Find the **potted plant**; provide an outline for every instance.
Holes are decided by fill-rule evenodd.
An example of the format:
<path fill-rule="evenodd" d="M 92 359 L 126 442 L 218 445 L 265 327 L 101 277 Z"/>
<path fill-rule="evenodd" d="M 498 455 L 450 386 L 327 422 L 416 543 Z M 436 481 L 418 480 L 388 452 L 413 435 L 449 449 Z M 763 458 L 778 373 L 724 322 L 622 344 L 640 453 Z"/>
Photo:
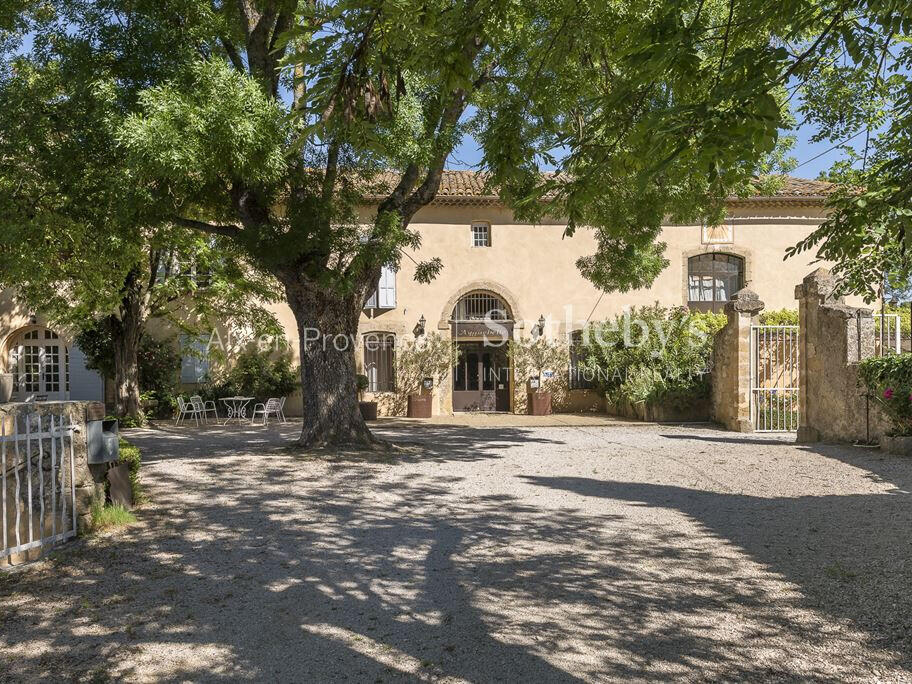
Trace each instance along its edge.
<path fill-rule="evenodd" d="M 548 339 L 542 334 L 530 341 L 511 341 L 510 346 L 510 353 L 515 370 L 527 378 L 527 414 L 532 415 L 550 415 L 552 411 L 552 394 L 548 386 L 553 376 L 548 371 L 566 365 L 569 353 L 565 345 Z"/>
<path fill-rule="evenodd" d="M 363 401 L 363 395 L 369 386 L 369 380 L 367 376 L 359 373 L 356 377 L 358 395 L 359 397 L 359 407 L 362 417 L 366 421 L 372 421 L 377 419 L 378 409 L 377 401 Z"/>
<path fill-rule="evenodd" d="M 448 376 L 459 355 L 454 344 L 436 333 L 420 336 L 413 342 L 405 346 L 398 355 L 398 374 L 397 379 L 399 386 L 407 395 L 407 416 L 417 418 L 430 418 L 432 414 L 433 386 L 443 382 Z"/>

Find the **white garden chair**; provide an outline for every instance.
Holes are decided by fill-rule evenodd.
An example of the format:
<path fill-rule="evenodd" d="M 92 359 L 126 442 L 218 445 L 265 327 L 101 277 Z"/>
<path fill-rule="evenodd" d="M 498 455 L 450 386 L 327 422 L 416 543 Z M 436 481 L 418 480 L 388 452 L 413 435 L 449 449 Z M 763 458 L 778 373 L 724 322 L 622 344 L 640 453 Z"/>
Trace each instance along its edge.
<path fill-rule="evenodd" d="M 263 426 L 268 425 L 268 419 L 269 415 L 274 415 L 277 420 L 281 418 L 284 423 L 284 415 L 282 411 L 283 401 L 277 398 L 270 398 L 264 403 L 259 403 L 254 406 L 253 413 L 251 419 L 251 425 L 254 425 L 258 415 L 262 415 L 264 421 Z"/>
<path fill-rule="evenodd" d="M 180 425 L 181 421 L 188 416 L 193 417 L 196 422 L 197 426 L 199 426 L 200 413 L 197 407 L 191 402 L 186 402 L 183 397 L 177 396 L 178 410 L 178 414 L 175 420 L 175 425 Z"/>
<path fill-rule="evenodd" d="M 214 413 L 216 423 L 218 423 L 218 415 L 215 402 L 211 400 L 207 402 L 203 402 L 201 395 L 195 395 L 190 398 L 191 405 L 193 405 L 202 417 L 205 424 L 208 424 L 208 413 Z"/>

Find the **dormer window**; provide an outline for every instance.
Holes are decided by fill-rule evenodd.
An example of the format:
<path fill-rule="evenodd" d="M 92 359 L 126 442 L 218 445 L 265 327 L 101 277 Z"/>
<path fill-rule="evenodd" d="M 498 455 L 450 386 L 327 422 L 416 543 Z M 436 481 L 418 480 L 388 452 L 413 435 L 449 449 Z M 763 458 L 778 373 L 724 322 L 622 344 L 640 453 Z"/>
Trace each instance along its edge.
<path fill-rule="evenodd" d="M 489 223 L 485 222 L 474 222 L 471 226 L 472 247 L 491 247 L 491 228 Z"/>

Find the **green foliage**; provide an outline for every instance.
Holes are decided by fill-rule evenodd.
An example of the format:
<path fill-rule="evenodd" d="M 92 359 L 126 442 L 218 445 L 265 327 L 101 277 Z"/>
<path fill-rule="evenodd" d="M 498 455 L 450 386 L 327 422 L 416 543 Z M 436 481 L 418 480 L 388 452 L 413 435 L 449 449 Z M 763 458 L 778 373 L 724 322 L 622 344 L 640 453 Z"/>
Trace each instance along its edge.
<path fill-rule="evenodd" d="M 370 385 L 370 381 L 367 375 L 361 374 L 356 374 L 356 386 L 359 396 L 359 397 L 368 389 Z"/>
<path fill-rule="evenodd" d="M 120 428 L 125 429 L 142 428 L 148 426 L 148 421 L 145 412 L 141 411 L 134 415 L 126 415 L 120 416 L 110 415 L 106 416 L 105 420 L 117 420 Z"/>
<path fill-rule="evenodd" d="M 172 393 L 178 383 L 181 360 L 171 340 L 164 341 L 146 334 L 141 341 L 138 355 L 140 388 L 142 392 L 166 394 Z M 97 371 L 105 377 L 112 378 L 115 372 L 114 357 L 114 344 L 109 330 L 103 325 L 96 324 L 82 330 L 76 335 L 75 342 L 86 355 L 87 367 Z"/>
<path fill-rule="evenodd" d="M 283 145 L 287 142 L 290 133 L 288 120 L 277 101 L 268 97 L 254 79 L 242 75 L 221 59 L 192 63 L 179 79 L 142 91 L 139 96 L 140 113 L 129 115 L 118 132 L 118 140 L 132 157 L 131 163 L 159 180 L 163 192 L 174 197 L 209 196 L 222 190 L 224 178 L 243 178 L 258 189 L 277 188 L 286 171 Z M 188 176 L 187 169 L 195 169 L 201 171 Z"/>
<path fill-rule="evenodd" d="M 140 343 L 137 356 L 141 399 L 147 402 L 155 402 L 153 417 L 166 418 L 172 416 L 176 390 L 178 389 L 181 358 L 176 351 L 172 341 L 156 339 L 149 335 L 145 335 Z M 115 344 L 111 334 L 110 327 L 103 322 L 99 322 L 81 330 L 76 337 L 75 342 L 85 354 L 88 368 L 96 370 L 108 379 L 115 376 Z M 139 427 L 145 425 L 145 415 L 121 416 L 119 420 L 123 427 Z"/>
<path fill-rule="evenodd" d="M 452 341 L 435 332 L 420 337 L 396 350 L 397 376 L 396 389 L 405 395 L 418 392 L 422 389 L 422 381 L 426 378 L 431 378 L 436 386 L 449 376 L 452 368 L 458 361 L 458 349 Z"/>
<path fill-rule="evenodd" d="M 91 528 L 93 532 L 98 532 L 125 527 L 137 523 L 136 516 L 130 511 L 120 504 L 103 505 L 98 502 L 94 502 L 91 508 Z"/>
<path fill-rule="evenodd" d="M 266 318 L 261 303 L 276 299 L 276 282 L 251 270 L 233 242 L 208 237 L 177 223 L 160 209 L 128 164 L 127 148 L 120 143 L 144 87 L 183 74 L 199 54 L 186 37 L 203 26 L 217 29 L 208 10 L 193 11 L 192 2 L 160 3 L 142 0 L 125 10 L 135 21 L 122 21 L 90 2 L 72 6 L 66 2 L 30 3 L 17 18 L 27 29 L 32 48 L 10 58 L 11 68 L 0 73 L 0 286 L 13 288 L 17 303 L 40 312 L 55 324 L 84 328 L 89 321 L 108 328 L 112 345 L 125 346 L 124 339 L 141 338 L 150 317 L 165 318 L 181 329 L 203 329 L 215 319 L 249 322 Z M 192 28 L 176 28 L 173 12 L 189 12 L 198 24 Z M 117 356 L 126 364 L 132 364 L 129 354 Z M 225 148 L 213 152 L 228 156 Z"/>
<path fill-rule="evenodd" d="M 873 357 L 863 360 L 859 365 L 859 378 L 873 400 L 881 405 L 892 424 L 894 433 L 898 435 L 912 435 L 912 354 L 892 354 L 880 357 Z"/>
<path fill-rule="evenodd" d="M 124 439 L 120 439 L 119 444 L 119 451 L 120 457 L 118 463 L 127 464 L 129 471 L 129 477 L 134 505 L 138 505 L 144 502 L 147 498 L 140 479 L 141 457 L 141 452 L 137 447 Z"/>
<path fill-rule="evenodd" d="M 538 337 L 519 340 L 509 340 L 509 351 L 515 377 L 524 389 L 527 380 L 533 377 L 539 379 L 539 392 L 548 391 L 555 382 L 563 381 L 565 375 L 562 371 L 569 365 L 569 348 L 565 342 L 551 338 L 541 333 Z M 547 369 L 554 372 L 550 378 L 542 378 L 543 374 Z"/>
<path fill-rule="evenodd" d="M 216 400 L 221 397 L 230 396 L 250 396 L 261 402 L 274 397 L 280 398 L 292 394 L 300 385 L 300 370 L 292 365 L 288 352 L 275 356 L 271 352 L 252 347 L 239 355 L 232 365 L 201 388 L 200 392 L 205 398 Z"/>
<path fill-rule="evenodd" d="M 583 333 L 581 366 L 595 378 L 610 399 L 634 402 L 665 400 L 678 401 L 707 396 L 710 388 L 710 363 L 714 336 L 726 324 L 726 317 L 721 314 L 691 312 L 682 308 L 668 309 L 657 305 L 632 309 L 627 313 L 612 320 L 590 326 Z"/>
<path fill-rule="evenodd" d="M 894 314 L 899 316 L 899 324 L 902 337 L 910 335 L 910 313 L 909 304 L 905 305 L 890 305 L 886 306 L 886 313 L 888 316 Z M 879 317 L 875 319 L 875 329 L 879 332 L 881 328 L 883 319 Z M 894 322 L 890 321 L 888 324 L 887 330 L 892 333 Z M 881 314 L 881 309 L 878 305 L 874 312 L 876 314 Z"/>
<path fill-rule="evenodd" d="M 760 314 L 759 319 L 760 325 L 777 326 L 788 326 L 799 325 L 799 320 L 798 311 L 794 309 L 781 309 L 777 310 L 772 310 L 764 311 Z"/>

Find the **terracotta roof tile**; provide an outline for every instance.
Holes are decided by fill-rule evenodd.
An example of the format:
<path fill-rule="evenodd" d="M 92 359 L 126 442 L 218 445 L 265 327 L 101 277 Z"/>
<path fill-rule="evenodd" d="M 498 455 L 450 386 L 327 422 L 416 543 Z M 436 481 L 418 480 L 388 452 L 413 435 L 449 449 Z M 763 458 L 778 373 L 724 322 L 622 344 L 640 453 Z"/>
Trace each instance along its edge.
<path fill-rule="evenodd" d="M 456 200 L 479 201 L 497 201 L 497 195 L 493 190 L 485 188 L 489 177 L 487 173 L 462 170 L 445 170 L 441 182 L 437 195 L 437 201 L 452 202 Z M 784 182 L 774 196 L 757 196 L 745 198 L 731 198 L 740 201 L 752 201 L 800 199 L 821 199 L 832 193 L 836 186 L 828 182 L 785 176 Z M 391 188 L 398 177 L 390 173 L 384 180 L 384 184 Z"/>

